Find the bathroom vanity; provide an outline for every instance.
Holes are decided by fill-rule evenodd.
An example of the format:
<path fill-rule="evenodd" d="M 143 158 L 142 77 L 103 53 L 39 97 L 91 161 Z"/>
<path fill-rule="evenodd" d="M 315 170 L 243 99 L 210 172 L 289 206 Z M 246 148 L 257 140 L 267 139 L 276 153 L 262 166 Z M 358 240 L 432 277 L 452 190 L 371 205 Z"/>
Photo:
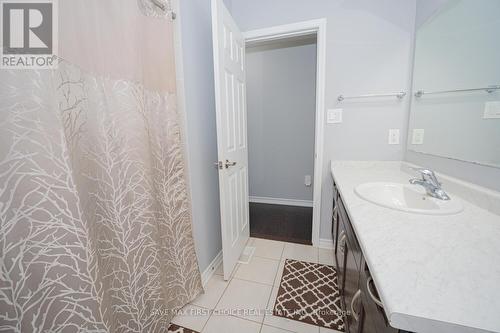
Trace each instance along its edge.
<path fill-rule="evenodd" d="M 437 175 L 451 198 L 452 210 L 446 204 L 442 210 L 426 203 L 420 211 L 407 212 L 404 208 L 392 209 L 365 199 L 355 190 L 366 184 L 381 183 L 407 185 L 409 179 L 417 176 L 405 162 L 331 162 L 334 197 L 332 223 L 332 232 L 339 284 L 346 324 L 346 332 L 360 332 L 395 333 L 412 332 L 425 333 L 500 332 L 500 289 L 498 285 L 500 278 L 500 196 L 497 192 L 491 191 L 442 175 Z M 408 190 L 418 193 L 419 189 L 416 185 Z M 428 200 L 423 191 L 422 198 Z"/>
<path fill-rule="evenodd" d="M 380 300 L 358 241 L 352 225 L 336 184 L 334 183 L 333 188 L 334 196 L 332 222 L 332 235 L 335 245 L 334 250 L 337 269 L 337 281 L 342 299 L 342 304 L 343 310 L 346 314 L 345 318 L 346 332 L 366 333 L 373 332 L 398 332 L 398 330 L 391 327 L 383 310 L 383 305 Z"/>

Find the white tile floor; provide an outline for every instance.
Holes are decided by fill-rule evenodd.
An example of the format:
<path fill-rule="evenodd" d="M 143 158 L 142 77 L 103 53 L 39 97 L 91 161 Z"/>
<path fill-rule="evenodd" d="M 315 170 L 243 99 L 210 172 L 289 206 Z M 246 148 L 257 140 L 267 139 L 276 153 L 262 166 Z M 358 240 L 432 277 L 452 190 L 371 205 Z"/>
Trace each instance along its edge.
<path fill-rule="evenodd" d="M 256 252 L 248 265 L 239 264 L 229 281 L 223 281 L 222 270 L 218 269 L 205 288 L 205 293 L 184 308 L 189 313 L 175 318 L 172 323 L 204 333 L 212 332 L 223 333 L 285 333 L 289 332 L 304 333 L 336 333 L 337 331 L 320 328 L 312 325 L 271 315 L 277 294 L 285 259 L 294 259 L 332 265 L 334 260 L 332 250 L 326 250 L 304 245 L 260 239 L 251 238 L 248 245 L 256 247 Z M 253 310 L 266 309 L 265 313 L 247 310 Z M 221 311 L 217 314 L 210 313 L 213 309 Z"/>

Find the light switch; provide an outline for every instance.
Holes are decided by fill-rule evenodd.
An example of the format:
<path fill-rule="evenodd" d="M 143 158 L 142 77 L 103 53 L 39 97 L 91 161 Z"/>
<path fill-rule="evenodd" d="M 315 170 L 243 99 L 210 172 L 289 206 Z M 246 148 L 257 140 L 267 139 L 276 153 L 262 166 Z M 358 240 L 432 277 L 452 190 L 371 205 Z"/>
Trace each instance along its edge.
<path fill-rule="evenodd" d="M 398 129 L 390 129 L 389 132 L 389 142 L 387 142 L 391 145 L 398 145 L 400 140 L 400 130 Z"/>
<path fill-rule="evenodd" d="M 483 116 L 483 119 L 499 119 L 500 117 L 500 101 L 495 101 L 493 102 L 486 102 L 485 104 L 485 108 Z"/>
<path fill-rule="evenodd" d="M 424 129 L 413 129 L 412 135 L 412 139 L 411 143 L 414 145 L 422 145 L 424 142 L 424 133 L 425 133 Z"/>
<path fill-rule="evenodd" d="M 327 111 L 327 123 L 329 124 L 342 123 L 342 117 L 343 109 L 330 109 L 328 110 Z"/>
<path fill-rule="evenodd" d="M 306 174 L 304 183 L 306 187 L 310 187 L 312 184 L 311 175 L 307 175 Z"/>

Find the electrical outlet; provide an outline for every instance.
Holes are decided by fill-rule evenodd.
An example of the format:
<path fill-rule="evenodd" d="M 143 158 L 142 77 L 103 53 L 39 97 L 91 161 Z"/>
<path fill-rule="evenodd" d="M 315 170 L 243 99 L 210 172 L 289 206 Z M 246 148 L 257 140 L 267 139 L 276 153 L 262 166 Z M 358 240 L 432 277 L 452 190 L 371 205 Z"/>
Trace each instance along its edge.
<path fill-rule="evenodd" d="M 424 142 L 424 136 L 425 132 L 424 129 L 413 129 L 412 136 L 411 144 L 416 145 L 422 145 Z"/>
<path fill-rule="evenodd" d="M 342 123 L 342 117 L 343 109 L 330 109 L 328 110 L 327 111 L 327 123 L 329 124 Z"/>
<path fill-rule="evenodd" d="M 500 119 L 500 101 L 496 101 L 492 102 L 486 102 L 485 104 L 485 108 L 483 116 L 483 119 Z"/>
<path fill-rule="evenodd" d="M 389 138 L 388 143 L 391 145 L 398 145 L 400 141 L 400 130 L 398 129 L 390 129 L 389 132 Z"/>

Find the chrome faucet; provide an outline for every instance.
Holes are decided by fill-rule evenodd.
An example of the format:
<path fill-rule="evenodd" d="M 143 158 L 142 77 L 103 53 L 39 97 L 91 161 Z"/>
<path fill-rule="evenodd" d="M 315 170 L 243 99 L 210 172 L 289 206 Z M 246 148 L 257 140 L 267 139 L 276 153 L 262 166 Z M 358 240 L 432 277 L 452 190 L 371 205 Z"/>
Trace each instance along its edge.
<path fill-rule="evenodd" d="M 422 177 L 421 179 L 415 178 L 409 180 L 410 184 L 414 184 L 423 186 L 426 190 L 427 194 L 432 197 L 442 200 L 450 200 L 450 197 L 446 193 L 441 187 L 442 184 L 439 182 L 434 172 L 428 169 L 412 168 L 414 170 L 420 173 Z"/>

